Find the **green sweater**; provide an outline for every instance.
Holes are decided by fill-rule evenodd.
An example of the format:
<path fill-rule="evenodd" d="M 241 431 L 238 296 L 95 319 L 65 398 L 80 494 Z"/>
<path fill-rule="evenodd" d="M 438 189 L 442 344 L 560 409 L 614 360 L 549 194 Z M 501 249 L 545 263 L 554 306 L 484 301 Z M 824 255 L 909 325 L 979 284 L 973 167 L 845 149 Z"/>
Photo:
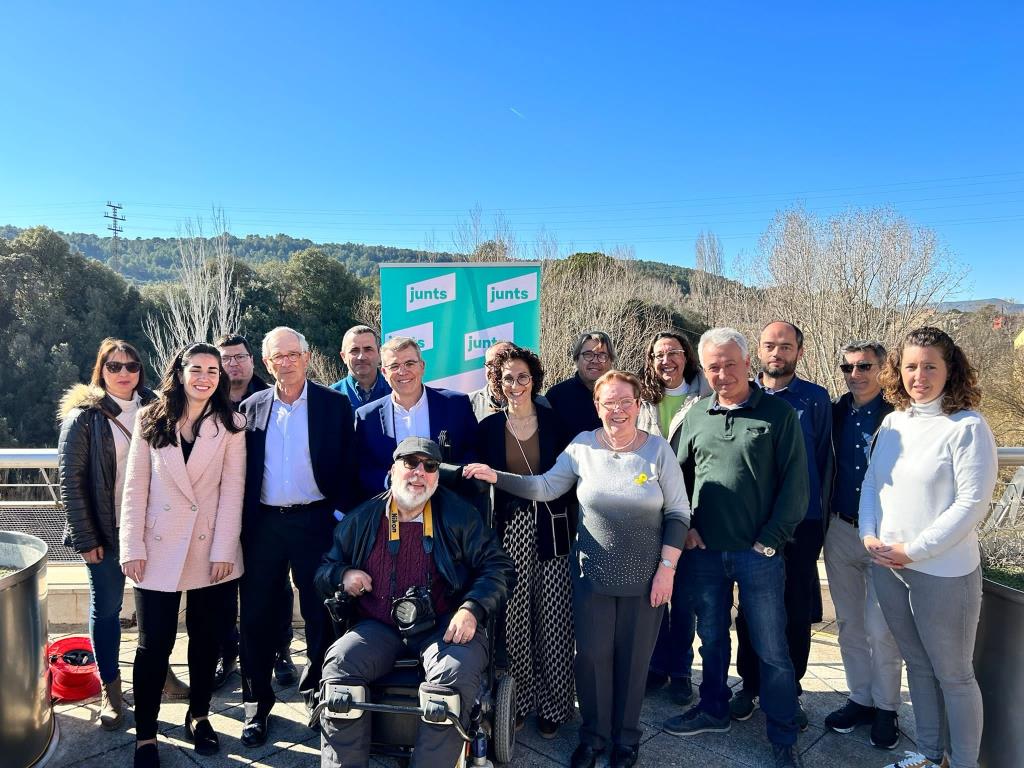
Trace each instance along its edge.
<path fill-rule="evenodd" d="M 699 532 L 707 548 L 716 551 L 741 551 L 751 548 L 755 542 L 781 550 L 808 509 L 809 487 L 804 442 L 796 411 L 782 399 L 766 395 L 751 382 L 750 398 L 741 407 L 720 411 L 716 394 L 701 400 L 690 409 L 684 420 L 677 454 L 690 496 L 692 515 L 691 527 Z"/>

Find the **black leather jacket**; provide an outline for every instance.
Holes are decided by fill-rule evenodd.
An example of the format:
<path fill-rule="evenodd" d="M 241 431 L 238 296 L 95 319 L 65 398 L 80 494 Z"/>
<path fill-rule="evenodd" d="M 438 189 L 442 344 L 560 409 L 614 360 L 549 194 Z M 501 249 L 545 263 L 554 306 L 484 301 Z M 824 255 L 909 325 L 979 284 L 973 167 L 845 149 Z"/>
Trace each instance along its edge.
<path fill-rule="evenodd" d="M 82 553 L 100 546 L 110 548 L 117 544 L 114 496 L 116 481 L 116 457 L 113 433 L 108 418 L 119 415 L 121 410 L 114 400 L 100 388 L 76 384 L 61 400 L 62 425 L 58 443 L 58 462 L 61 503 L 66 514 L 65 543 L 76 551 Z M 140 389 L 142 405 L 150 402 L 156 397 L 149 389 Z"/>
<path fill-rule="evenodd" d="M 514 586 L 516 575 L 514 562 L 501 548 L 493 531 L 485 526 L 478 511 L 446 488 L 439 486 L 431 499 L 434 528 L 433 558 L 438 571 L 447 584 L 451 602 L 471 611 L 479 623 L 485 622 L 488 615 L 504 605 Z M 325 555 L 315 577 L 318 589 L 326 596 L 332 596 L 339 586 L 346 571 L 353 568 L 363 569 L 373 548 L 381 519 L 390 504 L 390 492 L 386 491 L 368 500 L 349 513 L 335 528 L 332 547 Z"/>

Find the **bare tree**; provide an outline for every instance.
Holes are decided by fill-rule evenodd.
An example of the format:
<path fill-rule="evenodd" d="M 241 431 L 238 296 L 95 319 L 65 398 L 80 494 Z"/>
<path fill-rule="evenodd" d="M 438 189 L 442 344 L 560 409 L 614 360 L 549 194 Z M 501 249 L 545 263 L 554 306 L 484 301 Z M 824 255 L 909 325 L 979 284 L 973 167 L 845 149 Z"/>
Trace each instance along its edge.
<path fill-rule="evenodd" d="M 203 220 L 188 221 L 184 224 L 177 240 L 178 262 L 175 267 L 178 282 L 162 286 L 160 290 L 164 310 L 160 313 L 147 315 L 143 322 L 143 328 L 155 351 L 157 368 L 162 370 L 168 360 L 180 349 L 190 343 L 198 341 L 211 342 L 221 335 L 238 331 L 241 313 L 239 296 L 233 280 L 233 264 L 228 245 L 228 226 L 223 210 L 214 209 L 212 219 L 214 228 L 219 234 L 209 239 L 203 236 Z"/>
<path fill-rule="evenodd" d="M 466 255 L 469 261 L 484 262 L 509 261 L 518 257 L 520 247 L 515 230 L 508 218 L 501 212 L 497 212 L 490 227 L 484 224 L 482 210 L 479 205 L 471 209 L 467 218 L 459 221 L 452 238 L 455 252 Z"/>

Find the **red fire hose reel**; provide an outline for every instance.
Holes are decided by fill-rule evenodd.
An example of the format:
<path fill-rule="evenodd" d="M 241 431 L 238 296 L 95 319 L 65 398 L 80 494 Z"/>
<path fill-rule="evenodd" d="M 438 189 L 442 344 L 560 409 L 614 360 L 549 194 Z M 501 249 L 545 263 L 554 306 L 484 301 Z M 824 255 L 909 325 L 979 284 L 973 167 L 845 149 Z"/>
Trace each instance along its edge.
<path fill-rule="evenodd" d="M 101 683 L 90 638 L 82 636 L 73 636 L 59 639 L 48 646 L 47 654 L 51 674 L 52 696 L 63 701 L 79 701 L 96 696 L 100 691 Z"/>

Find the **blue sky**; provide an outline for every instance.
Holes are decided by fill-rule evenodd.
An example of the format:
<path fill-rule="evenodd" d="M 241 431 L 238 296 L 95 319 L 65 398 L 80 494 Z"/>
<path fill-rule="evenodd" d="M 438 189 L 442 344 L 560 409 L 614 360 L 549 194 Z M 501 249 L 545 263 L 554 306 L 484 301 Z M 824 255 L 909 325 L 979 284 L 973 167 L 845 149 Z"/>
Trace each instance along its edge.
<path fill-rule="evenodd" d="M 823 216 L 851 206 L 891 205 L 914 222 L 934 228 L 948 249 L 971 268 L 971 285 L 961 297 L 1024 297 L 1024 120 L 1023 6 L 1020 2 L 706 3 L 145 3 L 110 5 L 41 2 L 6 5 L 0 86 L 6 107 L 0 125 L 0 222 L 104 233 L 103 205 L 109 198 L 124 203 L 126 236 L 173 236 L 183 221 L 222 205 L 236 235 L 286 233 L 318 240 L 448 248 L 458 221 L 479 205 L 485 222 L 502 211 L 527 250 L 543 229 L 574 251 L 633 245 L 638 257 L 692 265 L 694 237 L 704 227 L 721 236 L 728 255 L 752 252 L 776 211 L 800 203 Z"/>

